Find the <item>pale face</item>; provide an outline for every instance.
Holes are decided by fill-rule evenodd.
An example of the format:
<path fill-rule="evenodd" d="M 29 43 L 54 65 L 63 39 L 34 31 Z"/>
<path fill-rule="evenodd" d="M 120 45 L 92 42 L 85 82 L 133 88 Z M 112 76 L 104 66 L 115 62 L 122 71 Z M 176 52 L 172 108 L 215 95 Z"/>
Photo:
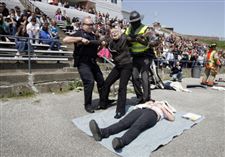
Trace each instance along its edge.
<path fill-rule="evenodd" d="M 85 18 L 83 21 L 83 30 L 87 32 L 92 32 L 93 30 L 93 26 L 94 24 L 91 18 Z"/>
<path fill-rule="evenodd" d="M 111 29 L 110 35 L 113 40 L 116 40 L 120 38 L 122 33 L 121 34 L 121 30 L 118 28 L 115 28 Z"/>

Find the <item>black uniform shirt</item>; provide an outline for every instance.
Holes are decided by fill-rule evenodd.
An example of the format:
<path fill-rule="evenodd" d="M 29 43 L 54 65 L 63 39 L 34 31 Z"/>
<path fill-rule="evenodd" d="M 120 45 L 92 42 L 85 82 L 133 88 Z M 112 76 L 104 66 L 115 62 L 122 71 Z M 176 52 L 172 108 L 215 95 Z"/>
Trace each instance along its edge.
<path fill-rule="evenodd" d="M 96 59 L 97 57 L 98 48 L 98 44 L 94 43 L 95 44 L 91 43 L 87 45 L 79 44 L 80 43 L 75 43 L 74 46 L 74 50 L 75 56 L 78 55 L 80 60 L 87 60 L 87 61 L 91 59 Z M 72 36 L 76 37 L 80 37 L 84 38 L 88 40 L 96 40 L 96 36 L 92 33 L 85 32 L 85 31 L 81 29 L 79 30 Z"/>

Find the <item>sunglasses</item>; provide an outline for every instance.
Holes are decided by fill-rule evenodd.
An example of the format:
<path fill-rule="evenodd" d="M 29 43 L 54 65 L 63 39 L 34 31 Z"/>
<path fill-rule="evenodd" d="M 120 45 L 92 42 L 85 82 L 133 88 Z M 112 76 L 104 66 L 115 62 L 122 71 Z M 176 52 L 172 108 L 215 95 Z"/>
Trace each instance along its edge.
<path fill-rule="evenodd" d="M 93 26 L 95 24 L 91 23 L 82 23 L 85 25 L 89 26 Z"/>

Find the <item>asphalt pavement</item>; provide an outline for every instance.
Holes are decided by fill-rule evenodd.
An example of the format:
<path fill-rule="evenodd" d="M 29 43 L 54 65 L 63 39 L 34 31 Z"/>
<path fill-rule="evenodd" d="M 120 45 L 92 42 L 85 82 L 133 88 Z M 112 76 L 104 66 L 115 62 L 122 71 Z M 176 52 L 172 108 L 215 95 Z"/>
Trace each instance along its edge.
<path fill-rule="evenodd" d="M 6 98 L 0 100 L 0 117 L 1 137 L 0 141 L 1 145 L 0 152 L 0 157 L 114 157 L 118 156 L 93 140 L 93 138 L 88 136 L 80 130 L 72 123 L 72 119 L 89 114 L 83 110 L 83 91 L 79 92 L 71 91 L 71 92 L 60 94 L 53 93 L 45 94 L 41 94 L 28 98 Z M 168 144 L 151 153 L 151 157 L 225 157 L 225 91 L 218 91 L 211 88 L 206 89 L 198 87 L 199 88 L 190 88 L 191 93 L 179 92 L 168 90 L 162 90 L 158 89 L 152 91 L 152 98 L 158 100 L 166 100 L 179 111 L 186 112 L 191 112 L 204 115 L 205 119 L 201 122 L 174 139 Z M 191 78 L 185 78 L 182 83 L 184 87 L 191 84 L 199 84 L 199 79 Z M 135 104 L 135 94 L 128 94 L 128 99 L 127 104 Z M 97 105 L 98 99 L 98 94 L 93 94 L 93 103 Z M 225 79 L 225 75 L 220 75 L 216 78 L 221 78 Z"/>

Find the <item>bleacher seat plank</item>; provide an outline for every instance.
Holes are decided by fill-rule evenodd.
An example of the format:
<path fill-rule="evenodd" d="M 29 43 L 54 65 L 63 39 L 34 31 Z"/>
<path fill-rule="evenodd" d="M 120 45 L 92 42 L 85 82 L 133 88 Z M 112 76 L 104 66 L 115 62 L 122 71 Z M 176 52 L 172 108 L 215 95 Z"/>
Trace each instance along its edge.
<path fill-rule="evenodd" d="M 0 44 L 9 45 L 15 45 L 15 42 L 6 42 L 0 41 Z M 32 46 L 46 47 L 50 47 L 49 46 L 48 44 L 32 44 Z M 61 45 L 61 48 L 67 48 L 67 46 L 65 45 Z"/>
<path fill-rule="evenodd" d="M 57 55 L 52 56 L 54 55 L 35 55 L 35 56 L 31 54 L 31 57 L 46 58 L 67 58 L 72 59 L 73 57 L 74 56 L 63 55 L 59 55 L 61 56 Z M 0 52 L 0 57 L 13 57 L 16 55 L 14 54 L 10 54 L 12 53 L 8 54 L 1 54 Z M 24 54 L 20 54 L 20 56 L 24 57 L 28 57 L 28 55 Z"/>
<path fill-rule="evenodd" d="M 43 58 L 31 57 L 30 59 L 33 61 L 68 61 L 68 58 Z M 9 62 L 9 60 L 13 61 L 22 60 L 20 61 L 29 60 L 29 58 L 25 57 L 27 58 L 19 57 L 18 58 L 12 57 L 0 57 L 0 60 L 8 60 Z"/>
<path fill-rule="evenodd" d="M 61 51 L 47 50 L 34 50 L 35 53 L 45 53 L 60 54 L 73 54 L 73 52 L 71 51 Z M 0 51 L 13 52 L 17 52 L 17 49 L 12 49 L 4 48 L 0 48 Z"/>

